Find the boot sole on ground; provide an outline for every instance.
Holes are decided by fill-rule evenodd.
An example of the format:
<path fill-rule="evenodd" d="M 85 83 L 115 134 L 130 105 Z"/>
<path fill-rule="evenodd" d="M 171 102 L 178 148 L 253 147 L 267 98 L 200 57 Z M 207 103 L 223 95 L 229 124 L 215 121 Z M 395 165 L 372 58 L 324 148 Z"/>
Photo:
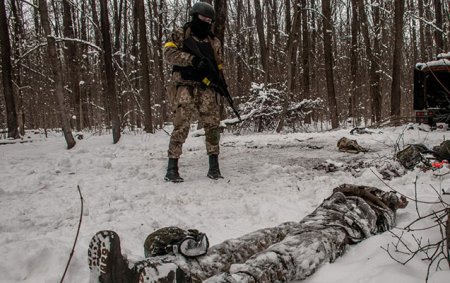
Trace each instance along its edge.
<path fill-rule="evenodd" d="M 184 179 L 180 178 L 181 179 L 175 179 L 173 180 L 167 177 L 165 177 L 164 180 L 169 182 L 178 183 L 184 182 Z"/>
<path fill-rule="evenodd" d="M 213 176 L 208 174 L 207 177 L 214 180 L 223 179 L 224 179 L 224 177 L 220 175 L 221 176 Z"/>
<path fill-rule="evenodd" d="M 90 283 L 130 283 L 132 282 L 129 277 L 128 267 L 121 253 L 120 242 L 119 236 L 114 231 L 100 231 L 93 236 L 89 245 L 88 252 L 88 260 L 90 272 Z"/>

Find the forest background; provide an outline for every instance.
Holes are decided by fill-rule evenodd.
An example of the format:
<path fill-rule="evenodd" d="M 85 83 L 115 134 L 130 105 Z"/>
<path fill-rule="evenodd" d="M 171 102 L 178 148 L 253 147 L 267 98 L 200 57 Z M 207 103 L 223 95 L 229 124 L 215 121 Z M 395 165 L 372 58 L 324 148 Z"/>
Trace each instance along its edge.
<path fill-rule="evenodd" d="M 251 108 L 260 107 L 262 93 L 265 107 L 273 110 L 251 118 L 241 125 L 250 131 L 281 130 L 296 131 L 310 125 L 323 129 L 335 128 L 350 120 L 357 125 L 373 124 L 390 117 L 409 119 L 413 115 L 412 104 L 413 69 L 416 63 L 434 60 L 437 54 L 450 51 L 450 24 L 449 1 L 435 0 L 254 0 L 210 0 L 217 12 L 214 30 L 223 43 L 227 83 L 241 114 L 248 114 Z M 16 138 L 25 133 L 25 129 L 42 129 L 63 128 L 69 148 L 75 144 L 71 131 L 112 129 L 115 143 L 124 129 L 142 129 L 151 134 L 162 127 L 171 117 L 167 88 L 171 69 L 163 60 L 163 44 L 170 32 L 190 19 L 189 10 L 195 1 L 167 0 L 0 0 L 1 83 L 0 124 L 4 136 Z M 305 100 L 323 101 L 321 108 L 315 106 L 303 115 L 288 113 L 292 103 L 299 103 Z M 222 118 L 233 115 L 222 100 Z"/>

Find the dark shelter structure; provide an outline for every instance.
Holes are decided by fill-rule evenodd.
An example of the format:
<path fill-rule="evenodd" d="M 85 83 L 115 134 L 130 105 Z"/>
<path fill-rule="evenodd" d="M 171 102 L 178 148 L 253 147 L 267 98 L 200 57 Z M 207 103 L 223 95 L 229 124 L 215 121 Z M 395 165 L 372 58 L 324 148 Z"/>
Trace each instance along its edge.
<path fill-rule="evenodd" d="M 261 229 L 238 238 L 226 241 L 207 249 L 207 237 L 195 230 L 186 231 L 172 227 L 164 228 L 149 235 L 145 244 L 146 255 L 151 256 L 144 260 L 133 264 L 128 263 L 121 254 L 119 236 L 111 231 L 101 231 L 94 236 L 89 247 L 89 265 L 91 272 L 91 282 L 112 283 L 134 283 L 205 282 L 210 283 L 231 282 L 240 283 L 251 282 L 258 283 L 287 282 L 303 279 L 312 274 L 325 262 L 332 262 L 344 252 L 347 245 L 357 243 L 371 236 L 391 229 L 395 224 L 396 209 L 407 207 L 407 200 L 403 197 L 398 197 L 394 192 L 386 192 L 373 187 L 344 184 L 334 189 L 332 195 L 323 201 L 318 208 L 299 222 L 288 222 L 272 228 Z M 199 256 L 195 256 L 191 251 L 199 251 Z M 203 247 L 208 250 L 206 254 L 201 252 Z"/>
<path fill-rule="evenodd" d="M 450 124 L 450 54 L 442 54 L 438 59 L 438 60 L 425 63 L 419 63 L 415 66 L 414 73 L 414 107 L 416 122 L 419 123 L 429 124 L 430 126 L 435 127 L 437 123 L 445 123 Z"/>

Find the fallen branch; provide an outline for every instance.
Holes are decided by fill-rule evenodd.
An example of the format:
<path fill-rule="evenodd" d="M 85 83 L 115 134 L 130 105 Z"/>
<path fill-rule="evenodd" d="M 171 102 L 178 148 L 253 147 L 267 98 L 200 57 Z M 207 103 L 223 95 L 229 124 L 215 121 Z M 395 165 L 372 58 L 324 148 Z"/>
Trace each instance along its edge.
<path fill-rule="evenodd" d="M 385 185 L 391 190 L 396 193 L 400 195 L 405 197 L 405 198 L 409 200 L 419 202 L 417 203 L 430 204 L 438 204 L 441 202 L 435 201 L 436 202 L 424 201 L 419 201 L 418 199 L 414 198 L 412 198 L 398 191 L 393 188 L 388 184 L 373 171 L 372 168 L 369 168 L 376 177 Z"/>
<path fill-rule="evenodd" d="M 79 234 L 82 221 L 83 211 L 83 198 L 80 187 L 78 184 L 77 186 L 80 198 L 81 204 L 81 209 L 79 222 L 76 235 L 72 249 L 64 272 L 62 277 L 60 281 L 60 283 L 62 283 L 64 279 L 69 266 L 74 253 L 75 248 Z"/>
<path fill-rule="evenodd" d="M 221 127 L 225 127 L 235 125 L 245 121 L 262 117 L 267 118 L 273 120 L 277 117 L 283 114 L 283 108 L 271 107 L 262 105 L 258 108 L 253 108 L 249 113 L 241 115 L 241 120 L 236 118 L 230 119 L 226 119 L 221 121 Z M 300 117 L 304 117 L 309 114 L 311 110 L 316 108 L 320 108 L 323 102 L 320 98 L 314 100 L 308 99 L 309 100 L 304 100 L 299 103 L 294 104 L 290 107 L 285 111 L 286 117 L 293 115 L 299 115 Z"/>
<path fill-rule="evenodd" d="M 431 272 L 432 266 L 437 270 L 443 269 L 441 266 L 446 260 L 450 268 L 450 207 L 435 188 L 431 186 L 438 196 L 439 201 L 434 203 L 443 205 L 442 209 L 433 211 L 425 215 L 421 215 L 419 211 L 418 202 L 431 204 L 428 202 L 419 201 L 417 195 L 417 177 L 414 183 L 415 187 L 415 199 L 408 198 L 416 202 L 416 210 L 418 217 L 403 228 L 398 228 L 402 231 L 400 235 L 391 232 L 396 239 L 395 244 L 393 241 L 391 245 L 395 248 L 394 252 L 408 257 L 405 259 L 399 259 L 391 251 L 389 244 L 383 248 L 393 260 L 404 265 L 411 261 L 415 257 L 420 256 L 423 261 L 428 261 L 426 277 L 425 282 L 428 282 Z M 422 231 L 435 234 L 439 228 L 440 238 L 436 240 L 431 240 L 427 236 L 424 240 L 422 237 L 418 238 L 415 233 Z M 405 240 L 405 232 L 411 232 L 410 236 L 414 241 L 413 245 L 409 241 Z M 432 222 L 430 223 L 423 223 L 424 219 Z M 418 225 L 420 223 L 426 225 Z"/>

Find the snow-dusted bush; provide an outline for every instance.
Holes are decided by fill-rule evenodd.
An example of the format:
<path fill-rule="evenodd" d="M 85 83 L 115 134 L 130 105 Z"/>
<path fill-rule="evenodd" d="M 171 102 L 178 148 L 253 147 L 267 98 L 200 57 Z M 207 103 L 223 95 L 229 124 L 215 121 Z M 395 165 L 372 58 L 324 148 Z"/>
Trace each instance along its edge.
<path fill-rule="evenodd" d="M 280 120 L 284 119 L 285 124 L 293 126 L 303 123 L 306 116 L 312 112 L 312 110 L 322 108 L 323 100 L 319 98 L 315 99 L 305 99 L 299 102 L 295 101 L 290 101 L 285 91 L 270 87 L 263 84 L 252 83 L 249 99 L 239 107 L 242 119 L 254 127 L 257 131 L 272 130 L 276 128 Z"/>

